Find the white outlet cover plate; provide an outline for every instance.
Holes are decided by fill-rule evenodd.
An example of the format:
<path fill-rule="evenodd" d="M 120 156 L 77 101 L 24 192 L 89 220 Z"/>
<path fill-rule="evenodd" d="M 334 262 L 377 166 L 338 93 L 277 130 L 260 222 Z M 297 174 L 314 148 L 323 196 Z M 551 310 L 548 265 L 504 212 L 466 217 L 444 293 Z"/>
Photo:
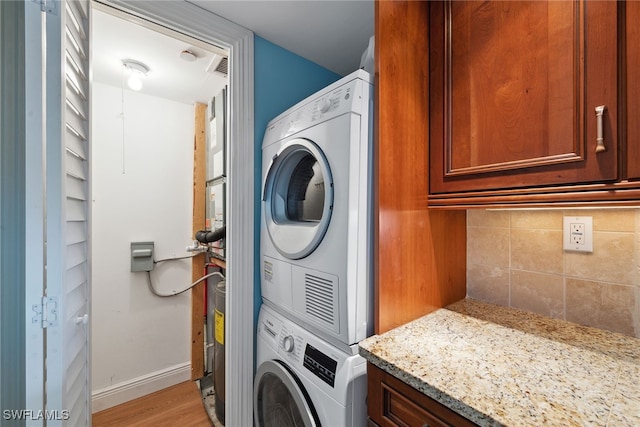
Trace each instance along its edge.
<path fill-rule="evenodd" d="M 572 251 L 593 253 L 593 221 L 592 217 L 563 216 L 563 249 L 566 251 Z M 584 231 L 583 243 L 581 244 L 572 243 L 571 234 L 571 225 L 576 223 L 580 224 L 584 224 Z"/>

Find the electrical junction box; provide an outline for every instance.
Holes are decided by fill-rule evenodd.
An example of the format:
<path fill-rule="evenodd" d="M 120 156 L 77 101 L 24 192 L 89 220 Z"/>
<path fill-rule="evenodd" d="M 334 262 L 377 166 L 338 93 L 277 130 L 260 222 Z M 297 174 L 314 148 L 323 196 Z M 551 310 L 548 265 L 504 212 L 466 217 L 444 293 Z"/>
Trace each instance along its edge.
<path fill-rule="evenodd" d="M 131 272 L 151 271 L 154 265 L 153 260 L 153 256 L 154 242 L 131 242 Z"/>

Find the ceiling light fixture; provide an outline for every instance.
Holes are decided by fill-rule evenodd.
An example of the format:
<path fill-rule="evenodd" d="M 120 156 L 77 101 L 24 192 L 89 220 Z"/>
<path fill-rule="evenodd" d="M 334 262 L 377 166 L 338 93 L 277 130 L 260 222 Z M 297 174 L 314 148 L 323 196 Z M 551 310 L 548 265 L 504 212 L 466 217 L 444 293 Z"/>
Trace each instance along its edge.
<path fill-rule="evenodd" d="M 128 87 L 132 90 L 138 91 L 142 89 L 142 77 L 146 77 L 149 71 L 149 67 L 145 64 L 139 61 L 134 60 L 130 59 L 122 60 L 122 65 L 130 72 L 127 82 Z"/>
<path fill-rule="evenodd" d="M 196 54 L 190 50 L 183 50 L 180 54 L 180 58 L 185 61 L 188 62 L 195 62 L 197 58 L 198 58 Z"/>

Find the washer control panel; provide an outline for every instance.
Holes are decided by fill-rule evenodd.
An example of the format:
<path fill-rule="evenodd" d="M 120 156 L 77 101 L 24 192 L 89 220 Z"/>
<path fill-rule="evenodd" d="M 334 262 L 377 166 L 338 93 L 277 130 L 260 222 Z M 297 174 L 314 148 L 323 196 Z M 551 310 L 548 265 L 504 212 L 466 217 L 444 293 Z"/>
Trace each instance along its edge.
<path fill-rule="evenodd" d="M 366 360 L 357 354 L 345 351 L 332 345 L 313 333 L 277 312 L 265 303 L 260 311 L 257 334 L 257 361 L 259 365 L 269 360 L 278 360 L 284 365 L 307 387 L 312 384 L 328 396 L 335 400 L 340 401 L 349 393 L 353 392 L 351 388 L 357 383 L 361 393 L 366 394 Z"/>
<path fill-rule="evenodd" d="M 284 351 L 286 356 L 293 360 L 299 362 L 301 358 L 300 354 L 303 346 L 303 339 L 294 329 L 283 324 L 281 327 L 279 342 L 279 348 Z"/>
<path fill-rule="evenodd" d="M 311 345 L 307 343 L 304 354 L 303 366 L 315 375 L 332 387 L 334 387 L 337 367 L 337 361 L 333 359 Z"/>
<path fill-rule="evenodd" d="M 295 346 L 295 341 L 293 337 L 294 336 L 288 335 L 290 336 L 286 336 L 283 340 L 283 347 L 285 351 L 290 353 L 294 350 Z"/>

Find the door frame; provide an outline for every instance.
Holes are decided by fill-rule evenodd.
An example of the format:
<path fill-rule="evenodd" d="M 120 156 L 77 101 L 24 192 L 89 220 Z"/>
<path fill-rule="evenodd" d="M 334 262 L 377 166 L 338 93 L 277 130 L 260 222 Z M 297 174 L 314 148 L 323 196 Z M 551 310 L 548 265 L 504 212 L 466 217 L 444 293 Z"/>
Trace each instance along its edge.
<path fill-rule="evenodd" d="M 225 354 L 226 364 L 225 381 L 226 385 L 225 416 L 227 425 L 253 425 L 253 413 L 254 325 L 253 321 L 254 305 L 254 164 L 245 160 L 254 158 L 254 36 L 252 32 L 227 20 L 186 1 L 167 1 L 101 0 L 99 2 L 197 39 L 229 49 L 230 55 L 228 103 L 229 107 L 229 149 L 227 159 L 227 184 L 228 220 L 226 257 L 227 261 L 226 280 L 228 284 L 226 289 Z"/>

